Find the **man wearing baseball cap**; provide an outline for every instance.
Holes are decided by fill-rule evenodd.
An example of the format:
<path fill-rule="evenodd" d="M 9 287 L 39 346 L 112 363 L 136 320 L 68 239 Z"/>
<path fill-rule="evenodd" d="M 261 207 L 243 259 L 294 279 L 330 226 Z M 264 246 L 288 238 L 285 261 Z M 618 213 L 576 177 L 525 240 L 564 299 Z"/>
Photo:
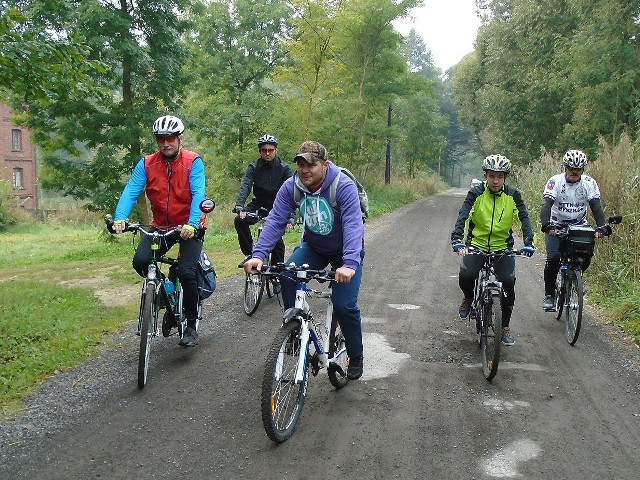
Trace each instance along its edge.
<path fill-rule="evenodd" d="M 346 175 L 340 175 L 335 194 L 335 208 L 332 204 L 331 183 L 340 173 L 339 168 L 329 160 L 326 148 L 316 141 L 306 141 L 300 145 L 294 160 L 297 167 L 295 174 L 284 183 L 278 192 L 272 209 L 261 235 L 253 249 L 252 258 L 245 262 L 245 271 L 250 273 L 260 269 L 264 261 L 284 232 L 292 212 L 297 208 L 296 195 L 300 200 L 300 214 L 304 221 L 304 230 L 300 246 L 295 249 L 286 263 L 308 264 L 311 269 L 321 269 L 330 265 L 335 271 L 335 282 L 332 288 L 332 302 L 344 336 L 349 360 L 347 375 L 353 381 L 363 375 L 363 352 L 360 308 L 357 302 L 362 276 L 362 265 L 364 254 L 364 227 L 357 188 L 354 182 Z M 285 310 L 295 305 L 295 282 L 286 280 L 282 282 L 282 292 Z"/>

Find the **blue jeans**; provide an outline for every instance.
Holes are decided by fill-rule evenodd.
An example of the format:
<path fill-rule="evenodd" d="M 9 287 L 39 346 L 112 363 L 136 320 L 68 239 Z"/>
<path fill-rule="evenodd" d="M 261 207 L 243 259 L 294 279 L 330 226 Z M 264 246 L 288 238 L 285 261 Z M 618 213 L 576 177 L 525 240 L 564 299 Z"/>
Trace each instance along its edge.
<path fill-rule="evenodd" d="M 354 275 L 349 283 L 332 283 L 332 301 L 334 308 L 334 312 L 340 324 L 341 329 L 344 335 L 348 355 L 352 358 L 361 356 L 363 352 L 361 320 L 361 312 L 357 302 L 362 276 L 362 260 Z M 333 258 L 327 257 L 316 252 L 307 243 L 303 242 L 293 252 L 285 264 L 293 263 L 297 265 L 308 264 L 311 269 L 323 269 L 330 264 L 334 269 L 343 266 L 341 254 Z M 285 310 L 295 306 L 295 295 L 297 283 L 292 274 L 284 274 L 281 279 L 283 301 Z M 361 258 L 364 258 L 364 248 L 361 252 Z"/>

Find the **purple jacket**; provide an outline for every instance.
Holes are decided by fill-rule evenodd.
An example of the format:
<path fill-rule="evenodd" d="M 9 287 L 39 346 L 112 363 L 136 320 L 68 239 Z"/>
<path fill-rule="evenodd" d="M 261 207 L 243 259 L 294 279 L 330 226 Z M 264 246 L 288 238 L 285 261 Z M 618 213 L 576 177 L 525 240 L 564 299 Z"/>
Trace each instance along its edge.
<path fill-rule="evenodd" d="M 364 245 L 364 228 L 357 189 L 353 181 L 343 174 L 340 178 L 336 192 L 336 208 L 331 207 L 330 190 L 331 183 L 340 170 L 329 161 L 327 175 L 320 189 L 314 193 L 310 193 L 300 181 L 297 174 L 287 179 L 278 192 L 272 209 L 268 217 L 264 228 L 253 250 L 253 257 L 265 260 L 283 234 L 292 212 L 297 208 L 294 198 L 294 188 L 298 188 L 303 192 L 300 204 L 300 213 L 304 220 L 304 231 L 302 240 L 317 252 L 328 257 L 342 257 L 343 266 L 356 269 L 361 261 L 361 251 Z"/>

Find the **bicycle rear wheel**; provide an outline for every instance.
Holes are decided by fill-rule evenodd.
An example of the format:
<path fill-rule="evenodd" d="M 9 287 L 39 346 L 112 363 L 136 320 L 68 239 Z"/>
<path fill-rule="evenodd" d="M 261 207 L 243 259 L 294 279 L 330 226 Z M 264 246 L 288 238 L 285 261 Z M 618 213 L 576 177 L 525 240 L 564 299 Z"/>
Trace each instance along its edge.
<path fill-rule="evenodd" d="M 490 381 L 495 377 L 498 369 L 502 331 L 502 313 L 499 296 L 490 296 L 487 298 L 487 303 L 479 309 L 482 313 L 480 340 L 480 345 L 483 373 L 486 379 Z"/>
<path fill-rule="evenodd" d="M 583 284 L 581 270 L 573 270 L 571 274 L 567 274 L 566 292 L 567 298 L 566 305 L 567 305 L 565 317 L 565 334 L 567 342 L 573 346 L 577 341 L 580 332 L 583 309 Z"/>
<path fill-rule="evenodd" d="M 340 389 L 348 383 L 347 370 L 347 356 L 345 339 L 335 315 L 333 315 L 331 326 L 329 340 L 330 338 L 328 357 L 335 359 L 335 362 L 330 363 L 328 369 L 328 374 L 330 382 L 336 389 Z"/>
<path fill-rule="evenodd" d="M 140 323 L 141 323 L 140 338 L 139 360 L 138 365 L 138 386 L 141 390 L 145 386 L 147 379 L 150 356 L 151 346 L 153 338 L 156 334 L 156 327 L 158 311 L 157 307 L 155 287 L 154 283 L 148 283 L 143 294 L 143 298 Z"/>
<path fill-rule="evenodd" d="M 265 276 L 260 274 L 246 274 L 244 289 L 244 311 L 249 316 L 253 315 L 259 306 L 265 286 Z"/>
<path fill-rule="evenodd" d="M 269 350 L 263 380 L 261 396 L 261 407 L 263 424 L 267 435 L 271 440 L 279 444 L 285 441 L 293 434 L 304 404 L 307 388 L 309 371 L 308 366 L 308 360 L 306 358 L 302 382 L 295 383 L 297 366 L 300 355 L 307 355 L 306 349 L 301 353 L 300 348 L 300 337 L 301 325 L 299 321 L 291 321 L 280 328 Z"/>
<path fill-rule="evenodd" d="M 560 271 L 556 279 L 556 283 L 555 294 L 556 302 L 555 306 L 556 310 L 556 319 L 560 320 L 562 316 L 564 306 L 565 306 L 565 287 L 567 286 L 563 285 L 566 273 Z"/>

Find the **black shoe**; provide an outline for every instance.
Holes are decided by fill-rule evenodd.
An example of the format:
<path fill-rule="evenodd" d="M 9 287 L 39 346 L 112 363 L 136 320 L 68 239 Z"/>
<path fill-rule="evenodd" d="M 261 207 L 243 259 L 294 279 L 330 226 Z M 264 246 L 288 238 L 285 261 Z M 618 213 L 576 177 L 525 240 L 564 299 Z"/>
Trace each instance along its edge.
<path fill-rule="evenodd" d="M 471 299 L 464 298 L 459 308 L 459 317 L 463 319 L 467 318 L 469 315 L 471 309 L 471 305 L 472 301 Z"/>
<path fill-rule="evenodd" d="M 198 334 L 194 327 L 187 327 L 182 337 L 179 342 L 179 345 L 185 347 L 192 347 L 198 344 Z"/>
<path fill-rule="evenodd" d="M 354 357 L 349 359 L 347 371 L 347 377 L 351 380 L 356 380 L 360 378 L 363 374 L 363 356 Z"/>
<path fill-rule="evenodd" d="M 552 312 L 556 311 L 556 299 L 554 295 L 546 295 L 543 302 L 543 310 L 546 312 Z"/>

